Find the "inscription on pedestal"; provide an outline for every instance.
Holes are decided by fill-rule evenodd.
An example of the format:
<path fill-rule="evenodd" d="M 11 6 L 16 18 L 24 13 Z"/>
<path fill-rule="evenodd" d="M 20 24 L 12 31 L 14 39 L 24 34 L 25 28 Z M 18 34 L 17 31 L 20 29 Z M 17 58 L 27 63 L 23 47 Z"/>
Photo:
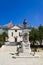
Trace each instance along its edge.
<path fill-rule="evenodd" d="M 30 53 L 31 47 L 30 49 L 30 44 L 22 42 L 24 43 L 22 43 L 23 49 L 23 54 L 25 52 L 26 53 Z"/>

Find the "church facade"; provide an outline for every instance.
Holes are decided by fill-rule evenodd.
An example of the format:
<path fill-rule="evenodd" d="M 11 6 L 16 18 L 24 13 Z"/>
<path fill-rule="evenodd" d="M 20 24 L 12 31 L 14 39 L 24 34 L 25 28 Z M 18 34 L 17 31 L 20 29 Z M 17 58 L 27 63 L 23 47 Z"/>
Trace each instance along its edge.
<path fill-rule="evenodd" d="M 8 30 L 8 38 L 9 36 L 8 41 L 11 42 L 17 42 L 22 41 L 22 34 L 21 36 L 22 32 L 22 29 L 20 27 L 16 26 L 12 27 L 12 28 Z"/>
<path fill-rule="evenodd" d="M 29 32 L 32 30 L 28 28 L 24 28 L 20 26 L 16 25 L 14 26 L 8 30 L 8 41 L 11 42 L 20 42 L 21 41 L 28 42 L 29 38 Z"/>

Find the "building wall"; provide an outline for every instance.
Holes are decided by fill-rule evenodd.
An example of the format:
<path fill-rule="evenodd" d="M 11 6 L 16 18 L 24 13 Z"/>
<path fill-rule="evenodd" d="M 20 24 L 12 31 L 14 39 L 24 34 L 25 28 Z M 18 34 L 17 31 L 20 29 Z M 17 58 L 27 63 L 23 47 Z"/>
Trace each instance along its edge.
<path fill-rule="evenodd" d="M 26 32 L 28 35 L 28 41 L 29 39 L 29 34 L 30 30 L 28 29 L 23 29 L 18 26 L 15 25 L 15 26 L 8 30 L 8 38 L 9 36 L 8 41 L 11 42 L 15 42 L 15 38 L 17 38 L 17 42 L 23 41 L 23 37 Z M 21 37 L 19 34 L 20 32 L 22 35 Z M 15 31 L 16 30 L 18 31 Z"/>
<path fill-rule="evenodd" d="M 19 36 L 19 32 L 22 33 L 22 32 L 23 31 L 18 29 L 16 33 L 15 30 L 8 30 L 8 38 L 9 36 L 8 41 L 11 42 L 15 42 L 15 37 L 17 37 L 17 42 L 19 42 L 23 40 L 22 36 Z M 13 37 L 12 35 L 13 32 Z"/>

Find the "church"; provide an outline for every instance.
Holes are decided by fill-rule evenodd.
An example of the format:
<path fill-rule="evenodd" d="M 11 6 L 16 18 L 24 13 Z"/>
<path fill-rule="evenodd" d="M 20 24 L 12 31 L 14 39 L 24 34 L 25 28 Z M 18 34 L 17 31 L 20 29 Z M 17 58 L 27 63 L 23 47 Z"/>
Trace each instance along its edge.
<path fill-rule="evenodd" d="M 32 26 L 27 24 L 26 20 L 24 20 L 23 25 L 17 25 L 11 26 L 11 27 L 8 31 L 8 41 L 11 42 L 21 42 L 19 41 L 28 42 L 29 40 L 29 32 L 31 31 L 32 27 Z"/>

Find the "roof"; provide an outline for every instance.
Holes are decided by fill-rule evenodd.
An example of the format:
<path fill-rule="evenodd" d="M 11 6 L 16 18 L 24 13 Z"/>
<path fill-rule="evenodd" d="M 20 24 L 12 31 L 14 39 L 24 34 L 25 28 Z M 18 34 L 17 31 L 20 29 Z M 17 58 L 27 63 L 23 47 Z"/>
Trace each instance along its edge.
<path fill-rule="evenodd" d="M 22 29 L 20 26 L 16 25 L 11 28 L 9 29 L 16 29 L 14 30 Z"/>

